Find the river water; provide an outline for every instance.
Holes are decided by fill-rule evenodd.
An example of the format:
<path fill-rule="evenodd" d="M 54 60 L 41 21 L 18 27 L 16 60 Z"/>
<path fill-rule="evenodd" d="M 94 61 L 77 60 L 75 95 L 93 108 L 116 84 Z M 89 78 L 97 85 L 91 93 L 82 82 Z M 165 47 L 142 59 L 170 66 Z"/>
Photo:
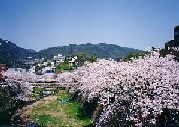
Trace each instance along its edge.
<path fill-rule="evenodd" d="M 17 125 L 7 124 L 9 123 L 5 124 L 0 124 L 0 127 L 17 127 Z M 26 127 L 41 127 L 33 123 L 27 123 L 25 126 Z M 18 127 L 19 127 L 23 126 L 24 127 L 24 126 L 25 125 L 18 125 Z"/>

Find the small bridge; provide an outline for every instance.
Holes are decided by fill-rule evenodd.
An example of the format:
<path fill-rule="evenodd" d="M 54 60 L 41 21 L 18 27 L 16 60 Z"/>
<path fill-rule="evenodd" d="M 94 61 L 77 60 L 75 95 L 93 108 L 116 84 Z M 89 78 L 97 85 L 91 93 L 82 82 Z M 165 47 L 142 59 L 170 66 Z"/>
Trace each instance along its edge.
<path fill-rule="evenodd" d="M 57 86 L 62 87 L 66 87 L 68 85 L 76 85 L 80 83 L 81 82 L 76 82 L 72 83 L 68 82 L 64 83 L 66 82 L 51 82 L 46 81 L 42 82 L 28 82 L 30 86 L 37 87 L 59 87 Z M 21 84 L 22 82 L 23 81 L 11 79 L 6 82 L 16 84 Z M 0 83 L 1 86 L 2 84 L 2 86 L 7 84 Z"/>
<path fill-rule="evenodd" d="M 62 83 L 58 82 L 50 83 L 43 82 L 45 83 L 39 82 L 41 83 L 33 82 L 29 82 L 30 85 L 36 87 L 40 87 L 38 86 L 43 87 L 52 87 L 61 86 L 61 87 L 72 84 L 75 85 L 76 84 L 80 84 L 78 83 Z"/>

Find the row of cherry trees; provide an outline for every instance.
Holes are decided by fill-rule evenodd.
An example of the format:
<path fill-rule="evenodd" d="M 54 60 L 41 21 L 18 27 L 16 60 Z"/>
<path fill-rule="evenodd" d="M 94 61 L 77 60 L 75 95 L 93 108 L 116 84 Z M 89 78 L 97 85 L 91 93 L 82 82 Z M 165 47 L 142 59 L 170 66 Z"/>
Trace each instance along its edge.
<path fill-rule="evenodd" d="M 164 58 L 159 56 L 159 53 L 153 52 L 143 58 L 134 59 L 129 62 L 120 62 L 104 60 L 101 60 L 97 62 L 91 63 L 77 69 L 73 73 L 67 72 L 57 75 L 57 77 L 50 77 L 38 76 L 34 74 L 26 72 L 22 72 L 8 71 L 4 74 L 9 78 L 9 82 L 18 81 L 23 89 L 22 95 L 25 97 L 32 91 L 32 86 L 29 85 L 29 82 L 37 81 L 42 78 L 45 80 L 54 80 L 58 82 L 67 83 L 61 87 L 67 87 L 70 93 L 74 93 L 78 91 L 78 93 L 90 103 L 95 99 L 93 98 L 98 98 L 98 105 L 102 106 L 102 111 L 94 122 L 97 127 L 103 127 L 111 125 L 111 126 L 130 124 L 134 125 L 139 126 L 145 125 L 146 123 L 152 125 L 157 123 L 156 119 L 163 111 L 162 109 L 167 107 L 167 108 L 179 111 L 179 63 L 174 60 L 172 55 L 168 55 Z M 173 121 L 177 124 L 179 120 L 174 117 Z"/>
<path fill-rule="evenodd" d="M 97 121 L 95 121 L 96 126 L 110 126 L 108 125 L 114 126 L 118 125 L 122 123 L 124 124 L 131 123 L 137 126 L 141 126 L 145 124 L 150 125 L 156 124 L 156 118 L 164 111 L 161 109 L 167 108 L 179 111 L 179 63 L 174 60 L 172 55 L 168 55 L 164 58 L 159 56 L 159 53 L 153 52 L 144 58 L 134 59 L 129 62 L 121 62 L 102 60 L 98 62 L 92 63 L 77 69 L 72 73 L 65 73 L 58 76 L 58 81 L 69 82 L 72 84 L 67 86 L 71 88 L 69 92 L 79 91 L 80 89 L 80 94 L 90 102 L 95 98 L 99 98 L 98 104 L 102 105 L 103 109 Z M 173 118 L 173 120 L 177 125 L 178 119 Z"/>

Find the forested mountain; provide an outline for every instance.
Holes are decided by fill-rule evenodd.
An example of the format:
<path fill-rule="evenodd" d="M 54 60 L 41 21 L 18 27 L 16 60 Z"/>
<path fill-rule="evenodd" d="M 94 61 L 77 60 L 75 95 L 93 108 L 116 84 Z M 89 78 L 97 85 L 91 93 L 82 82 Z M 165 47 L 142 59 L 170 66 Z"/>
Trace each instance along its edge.
<path fill-rule="evenodd" d="M 42 59 L 40 58 L 45 58 L 49 59 L 56 55 L 61 54 L 67 56 L 65 55 L 70 55 L 80 53 L 84 53 L 90 56 L 95 56 L 98 58 L 120 58 L 130 53 L 134 53 L 141 52 L 141 51 L 136 49 L 124 47 L 121 47 L 117 45 L 111 44 L 102 43 L 96 44 L 87 43 L 85 44 L 78 44 L 80 45 L 74 44 L 70 44 L 67 46 L 63 46 L 53 47 L 42 50 L 38 52 L 32 49 L 26 49 L 19 47 L 15 44 L 7 40 L 4 40 L 0 39 L 0 64 L 3 63 L 7 64 L 10 67 L 16 66 L 17 67 L 22 67 L 22 66 L 27 59 L 28 61 L 28 57 L 30 57 L 33 59 L 37 58 Z"/>
<path fill-rule="evenodd" d="M 96 56 L 98 58 L 120 58 L 126 55 L 126 54 L 133 53 L 141 52 L 141 50 L 133 49 L 134 48 L 121 47 L 117 45 L 113 44 L 109 44 L 103 43 L 95 44 L 88 43 L 84 44 L 79 44 L 81 45 L 73 44 L 69 44 L 69 46 L 63 46 L 53 47 L 42 50 L 38 52 L 38 56 L 41 57 L 51 58 L 55 55 L 59 54 L 68 55 L 72 54 L 81 53 L 81 52 L 91 56 Z"/>
<path fill-rule="evenodd" d="M 21 62 L 26 59 L 29 55 L 30 56 L 34 54 L 30 51 L 23 48 L 19 47 L 15 44 L 7 40 L 4 40 L 0 39 L 0 64 L 3 63 L 7 64 L 9 66 L 14 66 L 15 64 L 19 66 L 20 65 L 24 62 Z"/>

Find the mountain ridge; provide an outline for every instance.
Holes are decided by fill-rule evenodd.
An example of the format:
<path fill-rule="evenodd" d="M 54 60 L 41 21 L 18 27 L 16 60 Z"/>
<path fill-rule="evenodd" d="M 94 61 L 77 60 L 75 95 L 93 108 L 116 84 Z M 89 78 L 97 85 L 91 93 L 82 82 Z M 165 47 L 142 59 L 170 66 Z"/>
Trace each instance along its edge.
<path fill-rule="evenodd" d="M 29 51 L 23 48 L 17 46 L 17 45 L 10 41 L 6 40 L 4 40 L 0 38 L 0 64 L 6 64 L 11 67 L 12 66 L 16 65 L 15 64 L 17 65 L 22 65 L 23 60 L 27 58 L 27 57 L 32 55 L 33 54 Z M 19 67 L 21 66 L 17 66 Z"/>
<path fill-rule="evenodd" d="M 46 56 L 48 58 L 52 58 L 54 56 L 58 54 L 67 55 L 79 53 L 81 53 L 81 52 L 91 56 L 95 56 L 99 58 L 120 58 L 130 53 L 135 53 L 143 51 L 141 50 L 140 50 L 132 48 L 122 47 L 115 44 L 109 44 L 103 43 L 95 44 L 88 43 L 84 44 L 69 44 L 67 47 L 66 45 L 64 46 L 51 47 L 46 49 L 44 49 L 38 52 L 39 57 Z"/>
<path fill-rule="evenodd" d="M 52 59 L 55 56 L 59 54 L 65 55 L 71 55 L 80 53 L 84 53 L 90 56 L 95 56 L 98 58 L 121 58 L 130 53 L 135 53 L 143 51 L 141 50 L 131 48 L 123 47 L 113 44 L 108 44 L 104 43 L 94 44 L 89 43 L 83 44 L 71 44 L 63 46 L 51 47 L 41 50 L 37 52 L 35 50 L 31 49 L 27 49 L 19 47 L 17 45 L 10 41 L 6 40 L 4 40 L 0 38 L 0 64 L 2 63 L 6 64 L 10 67 L 12 67 L 16 65 L 16 67 L 20 67 L 24 64 L 26 60 L 29 60 L 29 58 L 38 59 L 44 58 L 48 59 Z"/>

